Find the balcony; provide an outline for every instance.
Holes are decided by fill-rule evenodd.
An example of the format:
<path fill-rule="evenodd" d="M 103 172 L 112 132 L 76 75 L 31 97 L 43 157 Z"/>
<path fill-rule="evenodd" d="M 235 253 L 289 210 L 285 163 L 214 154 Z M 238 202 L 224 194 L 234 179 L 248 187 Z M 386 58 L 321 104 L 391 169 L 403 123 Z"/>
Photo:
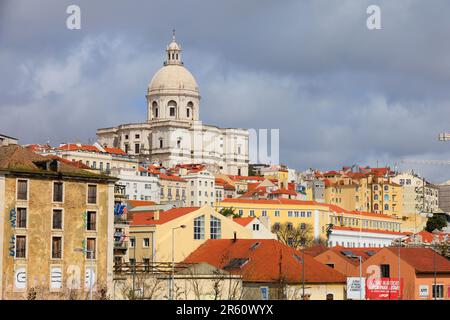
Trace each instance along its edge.
<path fill-rule="evenodd" d="M 125 217 L 123 216 L 115 216 L 114 219 L 114 224 L 129 224 L 129 223 Z"/>
<path fill-rule="evenodd" d="M 128 241 L 114 241 L 114 249 L 125 250 L 129 249 L 128 248 Z"/>

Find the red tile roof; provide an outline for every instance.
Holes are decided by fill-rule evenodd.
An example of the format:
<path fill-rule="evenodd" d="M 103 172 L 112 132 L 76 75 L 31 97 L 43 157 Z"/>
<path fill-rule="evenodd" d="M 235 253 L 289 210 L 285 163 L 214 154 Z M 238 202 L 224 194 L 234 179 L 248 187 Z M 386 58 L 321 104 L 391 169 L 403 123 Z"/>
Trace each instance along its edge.
<path fill-rule="evenodd" d="M 431 248 L 422 248 L 400 247 L 402 248 L 394 247 L 389 247 L 385 250 L 390 250 L 394 255 L 398 256 L 398 252 L 400 248 L 400 259 L 401 259 L 413 267 L 416 271 L 416 273 L 434 273 L 435 269 L 439 273 L 450 273 L 450 261 L 445 258 L 437 253 Z"/>
<path fill-rule="evenodd" d="M 151 201 L 137 200 L 127 200 L 128 204 L 133 207 L 146 206 L 156 205 L 156 202 Z"/>
<path fill-rule="evenodd" d="M 66 151 L 85 151 L 96 152 L 100 152 L 100 150 L 96 147 L 92 145 L 74 144 L 66 144 L 57 148 L 57 150 Z"/>
<path fill-rule="evenodd" d="M 353 258 L 345 255 L 343 252 L 350 252 L 352 255 L 357 256 L 361 256 L 363 262 L 365 261 L 383 248 L 370 247 L 362 248 L 361 247 L 357 248 L 348 248 L 340 246 L 334 246 L 336 247 L 329 248 L 329 250 L 335 253 L 343 259 L 350 263 L 354 265 L 359 265 L 359 258 Z"/>
<path fill-rule="evenodd" d="M 175 208 L 165 211 L 159 213 L 159 219 L 155 219 L 155 211 L 141 212 L 134 214 L 130 225 L 138 226 L 136 225 L 160 225 L 168 222 L 190 213 L 195 211 L 199 209 L 199 207 L 184 207 L 182 208 Z"/>
<path fill-rule="evenodd" d="M 436 240 L 439 241 L 445 241 L 446 237 L 448 240 L 450 237 L 450 235 L 448 234 L 442 233 L 434 234 L 436 233 L 431 233 L 425 230 L 422 231 L 416 234 L 416 236 L 420 236 L 422 242 L 427 243 L 431 243 Z M 410 238 L 405 241 L 407 242 L 412 242 L 413 240 L 413 235 L 412 234 Z M 419 240 L 419 237 L 417 237 L 417 240 Z"/>
<path fill-rule="evenodd" d="M 159 178 L 163 180 L 169 180 L 173 181 L 186 182 L 186 180 L 178 176 L 174 175 L 167 175 L 163 173 L 159 173 Z"/>
<path fill-rule="evenodd" d="M 114 154 L 123 155 L 127 155 L 122 149 L 118 148 L 114 148 L 104 147 L 104 149 L 107 153 Z"/>
<path fill-rule="evenodd" d="M 269 194 L 274 194 L 274 195 L 278 194 L 283 195 L 281 194 L 290 195 L 297 196 L 297 193 L 295 191 L 286 189 L 278 189 L 274 191 Z"/>
<path fill-rule="evenodd" d="M 233 218 L 233 221 L 243 226 L 247 226 L 249 224 L 255 219 L 257 218 L 253 217 L 242 217 L 240 218 Z"/>
<path fill-rule="evenodd" d="M 219 240 L 208 240 L 186 258 L 184 263 L 197 263 L 206 262 L 218 268 L 226 270 L 234 274 L 241 274 L 245 282 L 255 282 L 270 283 L 284 281 L 288 283 L 302 283 L 302 253 L 275 240 L 270 239 L 239 239 L 235 241 L 227 239 L 221 239 Z M 346 276 L 329 267 L 322 264 L 309 255 L 305 254 L 305 283 L 346 283 Z M 235 259 L 243 259 L 244 265 L 232 268 L 231 263 L 239 261 Z"/>

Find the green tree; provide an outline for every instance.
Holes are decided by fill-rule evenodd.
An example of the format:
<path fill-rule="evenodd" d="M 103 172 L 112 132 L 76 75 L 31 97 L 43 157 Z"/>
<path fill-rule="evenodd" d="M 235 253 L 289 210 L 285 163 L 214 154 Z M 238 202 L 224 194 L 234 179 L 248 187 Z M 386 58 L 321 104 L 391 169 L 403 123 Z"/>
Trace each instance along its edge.
<path fill-rule="evenodd" d="M 434 213 L 432 217 L 427 220 L 425 231 L 431 232 L 435 230 L 435 229 L 442 230 L 442 228 L 443 228 L 447 226 L 447 217 L 445 213 Z"/>
<path fill-rule="evenodd" d="M 274 224 L 272 227 L 272 232 L 276 234 L 279 241 L 280 241 L 286 245 L 291 247 L 295 249 L 298 249 L 311 246 L 314 239 L 313 236 L 313 227 L 309 224 L 300 224 L 296 226 L 289 222 L 285 223 L 279 224 Z"/>
<path fill-rule="evenodd" d="M 231 216 L 234 218 L 239 218 L 243 215 L 239 214 L 237 214 L 235 213 L 235 209 L 231 207 L 227 207 L 229 208 L 223 208 L 218 212 L 224 216 L 228 217 Z"/>

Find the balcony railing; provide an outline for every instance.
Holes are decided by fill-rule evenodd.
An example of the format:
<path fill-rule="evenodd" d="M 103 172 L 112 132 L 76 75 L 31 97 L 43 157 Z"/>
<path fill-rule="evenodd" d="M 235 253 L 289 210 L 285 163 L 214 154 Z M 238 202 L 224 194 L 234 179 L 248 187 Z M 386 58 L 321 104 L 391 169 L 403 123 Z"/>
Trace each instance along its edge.
<path fill-rule="evenodd" d="M 114 249 L 128 249 L 128 241 L 114 241 Z"/>

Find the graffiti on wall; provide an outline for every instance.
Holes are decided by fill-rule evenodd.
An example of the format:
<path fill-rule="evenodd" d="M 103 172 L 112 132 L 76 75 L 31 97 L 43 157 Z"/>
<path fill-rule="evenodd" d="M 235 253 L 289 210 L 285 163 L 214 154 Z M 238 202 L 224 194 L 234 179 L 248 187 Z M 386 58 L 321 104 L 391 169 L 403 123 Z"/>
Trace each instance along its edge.
<path fill-rule="evenodd" d="M 14 208 L 10 210 L 10 214 L 9 217 L 12 229 L 16 227 L 16 223 L 17 215 L 16 211 Z"/>
<path fill-rule="evenodd" d="M 15 243 L 16 239 L 15 235 L 12 235 L 9 242 L 9 255 L 13 257 L 15 256 Z"/>

